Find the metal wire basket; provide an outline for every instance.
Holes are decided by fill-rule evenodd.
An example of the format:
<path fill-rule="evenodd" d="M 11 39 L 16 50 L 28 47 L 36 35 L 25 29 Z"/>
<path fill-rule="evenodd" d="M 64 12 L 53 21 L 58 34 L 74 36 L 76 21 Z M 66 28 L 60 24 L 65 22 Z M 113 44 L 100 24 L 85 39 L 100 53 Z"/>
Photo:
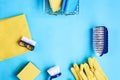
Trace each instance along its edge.
<path fill-rule="evenodd" d="M 76 8 L 73 12 L 67 13 L 66 13 L 61 10 L 57 11 L 58 12 L 53 12 L 51 8 L 50 7 L 49 0 L 44 0 L 45 7 L 44 5 L 45 13 L 46 13 L 50 15 L 75 15 L 79 14 L 79 1 L 77 7 Z"/>

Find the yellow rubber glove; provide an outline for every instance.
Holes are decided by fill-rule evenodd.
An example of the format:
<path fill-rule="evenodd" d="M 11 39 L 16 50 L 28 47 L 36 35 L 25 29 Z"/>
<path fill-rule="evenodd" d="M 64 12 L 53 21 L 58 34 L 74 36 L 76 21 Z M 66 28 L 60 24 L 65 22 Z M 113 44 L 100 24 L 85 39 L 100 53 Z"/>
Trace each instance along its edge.
<path fill-rule="evenodd" d="M 104 77 L 104 80 L 108 80 L 107 76 L 105 74 L 101 68 L 99 64 L 95 58 L 91 59 L 93 60 L 94 66 L 97 71 Z"/>
<path fill-rule="evenodd" d="M 76 80 L 79 80 L 79 78 L 74 68 L 72 66 L 71 70 L 72 74 L 73 74 Z"/>
<path fill-rule="evenodd" d="M 88 80 L 87 76 L 86 75 L 83 70 L 84 69 L 84 65 L 82 63 L 80 66 L 80 74 L 83 80 Z"/>
<path fill-rule="evenodd" d="M 79 66 L 75 63 L 74 62 L 73 66 L 79 78 L 79 80 L 82 80 L 82 78 L 80 74 L 80 70 Z"/>
<path fill-rule="evenodd" d="M 88 80 L 96 80 L 96 79 L 94 75 L 89 66 L 86 62 L 84 65 L 84 70 L 87 76 Z"/>

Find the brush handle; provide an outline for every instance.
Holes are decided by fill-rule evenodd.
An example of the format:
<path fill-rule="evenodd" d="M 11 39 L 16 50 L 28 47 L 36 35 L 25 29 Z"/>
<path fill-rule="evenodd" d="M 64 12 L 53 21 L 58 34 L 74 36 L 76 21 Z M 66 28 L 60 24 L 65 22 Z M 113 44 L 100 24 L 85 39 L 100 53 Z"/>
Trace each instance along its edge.
<path fill-rule="evenodd" d="M 29 50 L 33 51 L 35 46 L 30 44 L 31 43 L 28 43 L 22 40 L 20 40 L 19 42 L 18 40 L 18 45 L 22 47 L 25 47 Z M 21 45 L 21 43 L 23 44 L 25 45 Z M 31 48 L 28 47 L 29 45 L 30 47 Z"/>
<path fill-rule="evenodd" d="M 55 76 L 51 76 L 50 79 L 51 80 L 60 76 L 61 76 L 61 73 L 57 74 Z"/>

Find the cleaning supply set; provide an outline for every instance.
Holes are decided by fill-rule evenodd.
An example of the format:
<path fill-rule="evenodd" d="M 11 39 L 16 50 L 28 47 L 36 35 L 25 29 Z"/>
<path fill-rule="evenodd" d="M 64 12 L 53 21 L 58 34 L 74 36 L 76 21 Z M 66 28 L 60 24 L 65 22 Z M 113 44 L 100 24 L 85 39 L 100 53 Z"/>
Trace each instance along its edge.
<path fill-rule="evenodd" d="M 26 19 L 24 14 L 9 19 L 1 20 L 0 23 L 0 33 L 1 31 L 0 37 L 2 38 L 0 42 L 1 42 L 0 49 L 1 54 L 0 55 L 0 60 L 4 60 L 21 54 L 30 51 L 28 50 L 33 51 L 35 47 L 36 43 L 36 41 L 32 40 Z M 88 63 L 81 64 L 79 67 L 75 62 L 73 65 L 73 67 L 71 67 L 71 71 L 73 74 L 76 80 L 108 80 L 107 76 L 105 74 L 102 70 L 100 66 L 95 58 L 88 58 Z M 45 9 L 47 13 L 52 14 L 56 14 L 56 15 L 60 14 L 65 15 L 73 15 L 79 13 L 79 0 L 45 0 Z M 93 44 L 93 48 L 95 52 L 98 56 L 102 56 L 102 55 L 107 53 L 108 51 L 108 31 L 106 27 L 104 26 L 98 26 L 94 28 L 93 27 L 92 36 Z M 40 71 L 33 63 L 29 62 L 17 76 L 20 80 L 33 80 L 37 77 L 40 72 Z M 60 72 L 60 68 L 59 66 L 55 66 L 51 68 L 47 70 L 47 71 L 50 76 L 50 80 L 57 78 L 63 74 Z M 9 38 L 9 40 L 5 39 L 8 38 Z M 3 43 L 4 41 L 4 45 Z M 2 27 L 3 26 L 5 27 Z M 7 33 L 9 34 L 6 34 Z M 11 35 L 13 36 L 10 36 Z"/>
<path fill-rule="evenodd" d="M 3 37 L 3 41 L 0 42 L 5 42 L 4 44 L 4 46 L 6 45 L 7 47 L 12 45 L 12 48 L 8 48 L 8 49 L 5 48 L 9 53 L 0 54 L 0 59 L 3 60 L 11 57 L 16 56 L 25 52 L 29 50 L 33 51 L 35 47 L 36 43 L 36 42 L 32 40 L 28 27 L 25 17 L 25 15 L 20 15 L 9 19 L 1 20 L 0 22 L 0 26 L 4 26 L 2 25 L 6 24 L 6 26 L 11 26 L 11 28 L 7 27 L 0 27 L 1 33 L 1 35 L 0 36 Z M 73 68 L 72 66 L 71 70 L 74 75 L 76 79 L 77 80 L 108 80 L 106 76 L 103 72 L 96 60 L 95 58 L 89 58 L 88 60 L 88 64 L 86 63 L 79 66 L 77 64 L 73 64 Z M 93 29 L 92 33 L 93 37 L 93 47 L 95 52 L 98 56 L 102 56 L 104 54 L 108 52 L 108 31 L 106 27 L 104 26 L 99 26 L 94 28 Z M 39 73 L 40 73 L 39 69 L 37 69 L 30 61 L 28 64 L 17 76 L 20 80 L 34 80 Z M 61 76 L 60 68 L 59 66 L 55 66 L 51 68 L 47 70 L 47 71 L 50 76 L 50 80 L 57 78 L 60 76 Z M 11 37 L 7 43 L 5 37 Z M 4 52 L 4 50 L 3 48 L 1 48 L 0 51 L 3 52 Z M 17 29 L 15 31 L 14 29 L 17 25 Z M 5 34 L 5 32 L 9 33 L 9 35 L 7 34 Z M 24 29 L 21 27 L 22 25 L 24 28 Z M 3 45 L 0 45 L 2 47 L 3 47 Z M 27 75 L 28 73 L 29 75 L 29 76 Z M 11 54 L 14 53 L 16 54 Z M 29 72 L 32 71 L 34 72 Z M 3 35 L 4 33 L 4 37 Z M 11 24 L 8 24 L 9 23 Z M 11 35 L 13 36 L 10 36 Z M 11 45 L 8 45 L 9 44 Z M 25 49 L 26 48 L 28 49 Z"/>
<path fill-rule="evenodd" d="M 44 2 L 45 6 L 45 9 L 46 13 L 54 15 L 70 15 L 79 14 L 79 0 L 45 0 L 45 4 Z"/>
<path fill-rule="evenodd" d="M 8 54 L 0 54 L 1 55 L 0 58 L 2 60 L 15 56 L 21 53 L 18 52 L 20 51 L 24 51 L 22 52 L 29 50 L 34 50 L 36 43 L 36 42 L 31 39 L 30 33 L 28 28 L 26 27 L 28 26 L 26 21 L 25 19 L 25 15 L 21 15 L 9 19 L 1 20 L 0 22 L 0 26 L 6 24 L 6 26 L 10 26 L 14 27 L 10 29 L 6 27 L 0 27 L 1 33 L 2 34 L 3 32 L 4 36 L 1 35 L 1 37 L 5 37 L 10 36 L 5 34 L 4 35 L 3 29 L 7 31 L 5 32 L 10 32 L 11 35 L 13 35 L 13 38 L 9 38 L 11 39 L 9 43 L 14 46 L 11 48 L 9 48 L 11 52 L 13 47 L 17 52 L 15 53 L 17 54 L 13 54 L 9 52 L 9 56 Z M 80 65 L 80 68 L 77 64 L 73 64 L 73 68 L 72 66 L 71 70 L 74 75 L 76 79 L 77 80 L 108 80 L 106 76 L 103 72 L 96 60 L 95 58 L 89 58 L 88 61 L 88 65 L 87 63 L 83 64 Z M 104 54 L 108 52 L 108 31 L 106 27 L 104 26 L 98 26 L 94 28 L 93 29 L 93 39 L 93 47 L 95 52 L 98 56 L 102 56 Z M 38 74 L 40 73 L 39 69 L 37 69 L 31 62 L 16 76 L 20 79 L 25 80 L 31 80 L 35 79 Z M 61 74 L 59 66 L 55 66 L 47 70 L 50 76 L 50 80 L 57 78 L 60 76 L 61 76 Z M 16 34 L 12 33 L 14 29 L 13 29 L 16 24 L 17 26 L 17 30 L 16 28 L 17 33 Z M 24 29 L 22 29 L 22 25 L 21 22 L 27 25 L 24 25 Z M 16 43 L 18 39 L 18 45 L 15 44 L 15 41 Z M 7 22 L 11 22 L 12 23 L 11 24 L 7 24 Z M 6 43 L 6 46 L 9 46 L 8 43 Z M 28 72 L 31 71 L 35 71 L 31 73 Z M 16 21 L 16 20 L 20 22 L 20 24 L 17 22 Z M 22 36 L 21 38 L 20 40 L 20 36 Z M 1 49 L 1 51 L 5 51 L 3 50 Z M 1 56 L 4 55 L 4 57 Z M 29 76 L 26 75 L 29 74 Z M 14 24 L 12 24 L 13 23 L 14 21 Z M 26 47 L 24 48 L 21 47 Z M 24 49 L 26 48 L 27 48 L 28 49 Z M 3 42 L 2 40 L 1 42 Z M 7 48 L 6 50 L 8 50 Z M 4 29 L 5 28 L 7 29 Z M 26 31 L 23 31 L 24 30 Z M 5 42 L 5 39 L 4 40 Z M 19 48 L 16 48 L 17 47 Z"/>
<path fill-rule="evenodd" d="M 88 63 L 86 63 L 78 65 L 75 63 L 74 63 L 72 68 L 71 66 L 71 71 L 74 76 L 76 80 L 108 80 L 107 76 L 105 74 L 101 68 L 99 64 L 96 59 L 97 58 L 88 58 Z"/>

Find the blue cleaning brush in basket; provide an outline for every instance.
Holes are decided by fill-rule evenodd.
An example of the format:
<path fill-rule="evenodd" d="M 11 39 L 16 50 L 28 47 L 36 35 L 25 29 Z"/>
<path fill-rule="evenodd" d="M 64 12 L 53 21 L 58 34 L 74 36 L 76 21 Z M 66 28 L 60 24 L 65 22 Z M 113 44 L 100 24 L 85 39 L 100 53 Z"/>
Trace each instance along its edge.
<path fill-rule="evenodd" d="M 98 26 L 94 28 L 93 29 L 93 47 L 96 54 L 96 55 L 101 56 L 104 54 L 106 54 L 108 51 L 108 31 L 106 27 L 104 26 Z"/>

